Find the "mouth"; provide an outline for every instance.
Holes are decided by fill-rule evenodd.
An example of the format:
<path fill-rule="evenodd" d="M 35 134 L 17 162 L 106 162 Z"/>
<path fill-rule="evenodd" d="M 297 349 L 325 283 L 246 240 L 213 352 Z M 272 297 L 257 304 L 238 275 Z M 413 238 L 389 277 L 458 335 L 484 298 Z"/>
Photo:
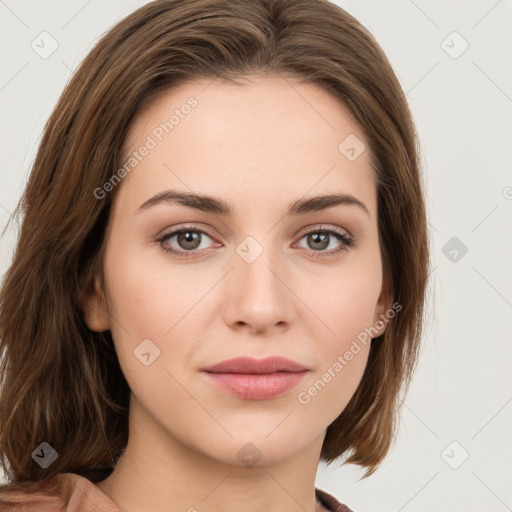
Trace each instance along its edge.
<path fill-rule="evenodd" d="M 290 359 L 279 356 L 271 356 L 260 360 L 249 357 L 238 357 L 223 361 L 212 366 L 201 369 L 204 371 L 219 373 L 267 374 L 279 372 L 299 372 L 308 370 L 308 368 Z"/>
<path fill-rule="evenodd" d="M 208 379 L 214 383 L 221 389 L 235 396 L 249 400 L 268 400 L 279 396 L 290 390 L 299 384 L 299 383 L 310 370 L 306 370 L 298 372 L 281 372 L 253 374 L 228 373 L 210 372 L 204 372 Z"/>
<path fill-rule="evenodd" d="M 292 360 L 278 356 L 273 356 L 260 360 L 247 357 L 241 357 L 230 359 L 201 370 L 208 380 L 224 391 L 232 395 L 249 400 L 267 400 L 281 395 L 298 385 L 299 383 L 310 370 L 304 366 Z"/>

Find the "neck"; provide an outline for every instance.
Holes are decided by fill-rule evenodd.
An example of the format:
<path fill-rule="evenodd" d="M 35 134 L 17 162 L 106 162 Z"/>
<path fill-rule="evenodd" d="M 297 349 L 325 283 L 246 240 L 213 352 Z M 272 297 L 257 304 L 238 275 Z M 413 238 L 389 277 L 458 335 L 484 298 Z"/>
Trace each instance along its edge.
<path fill-rule="evenodd" d="M 325 433 L 288 458 L 276 458 L 269 455 L 271 443 L 264 444 L 265 440 L 251 444 L 229 439 L 236 457 L 221 460 L 173 436 L 147 417 L 140 405 L 134 399 L 130 413 L 129 441 L 123 456 L 110 476 L 105 480 L 96 484 L 124 512 L 198 512 L 214 512 L 220 510 L 224 512 L 321 512 L 325 510 L 315 498 L 315 481 L 321 447 Z M 218 444 L 213 438 L 211 442 L 212 452 Z M 227 433 L 223 432 L 224 440 L 225 445 Z M 263 453 L 255 447 L 263 447 Z"/>

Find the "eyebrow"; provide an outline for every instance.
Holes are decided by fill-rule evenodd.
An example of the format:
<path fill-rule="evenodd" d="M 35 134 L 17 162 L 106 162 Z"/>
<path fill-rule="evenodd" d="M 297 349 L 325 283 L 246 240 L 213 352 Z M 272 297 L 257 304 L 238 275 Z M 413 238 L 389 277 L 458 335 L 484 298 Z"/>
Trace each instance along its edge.
<path fill-rule="evenodd" d="M 223 216 L 232 216 L 234 212 L 233 207 L 220 198 L 195 193 L 191 193 L 172 190 L 167 190 L 152 197 L 146 201 L 136 210 L 135 214 L 160 204 L 178 204 L 203 211 Z M 288 206 L 286 215 L 289 216 L 306 214 L 306 213 L 319 211 L 339 205 L 356 206 L 370 216 L 369 210 L 361 201 L 352 195 L 343 193 L 332 194 L 300 199 L 293 202 Z"/>

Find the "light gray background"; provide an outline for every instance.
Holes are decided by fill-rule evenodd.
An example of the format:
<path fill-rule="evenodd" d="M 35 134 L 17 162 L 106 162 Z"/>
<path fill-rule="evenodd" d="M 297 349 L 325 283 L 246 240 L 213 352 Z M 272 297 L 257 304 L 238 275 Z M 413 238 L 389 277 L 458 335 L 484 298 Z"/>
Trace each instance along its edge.
<path fill-rule="evenodd" d="M 424 347 L 416 377 L 404 405 L 398 439 L 379 471 L 366 480 L 358 481 L 363 473 L 355 466 L 319 468 L 317 486 L 331 492 L 357 512 L 460 511 L 512 511 L 511 480 L 512 453 L 511 318 L 512 305 L 510 224 L 512 204 L 511 148 L 512 72 L 511 0 L 435 1 L 420 0 L 368 1 L 345 0 L 336 2 L 368 27 L 388 55 L 410 103 L 422 143 L 427 189 L 429 222 L 433 240 L 432 285 Z M 1 109 L 0 228 L 4 227 L 23 190 L 46 121 L 71 74 L 101 35 L 116 22 L 146 1 L 137 2 L 88 0 L 70 1 L 0 0 L 1 54 L 0 98 Z M 0 264 L 2 276 L 9 264 L 16 239 L 15 222 L 1 239 Z M 30 45 L 45 30 L 59 43 L 56 51 L 44 60 Z M 465 255 L 460 249 L 463 243 L 468 248 Z"/>

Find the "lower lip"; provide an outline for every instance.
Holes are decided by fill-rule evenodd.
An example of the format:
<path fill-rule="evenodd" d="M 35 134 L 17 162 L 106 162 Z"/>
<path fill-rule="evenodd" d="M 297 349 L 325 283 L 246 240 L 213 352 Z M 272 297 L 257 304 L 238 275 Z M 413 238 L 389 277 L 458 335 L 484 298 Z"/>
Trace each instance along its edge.
<path fill-rule="evenodd" d="M 304 377 L 308 370 L 300 372 L 278 372 L 270 374 L 245 374 L 223 373 L 204 372 L 218 385 L 233 395 L 246 399 L 255 400 L 264 400 L 276 397 L 295 387 Z"/>

